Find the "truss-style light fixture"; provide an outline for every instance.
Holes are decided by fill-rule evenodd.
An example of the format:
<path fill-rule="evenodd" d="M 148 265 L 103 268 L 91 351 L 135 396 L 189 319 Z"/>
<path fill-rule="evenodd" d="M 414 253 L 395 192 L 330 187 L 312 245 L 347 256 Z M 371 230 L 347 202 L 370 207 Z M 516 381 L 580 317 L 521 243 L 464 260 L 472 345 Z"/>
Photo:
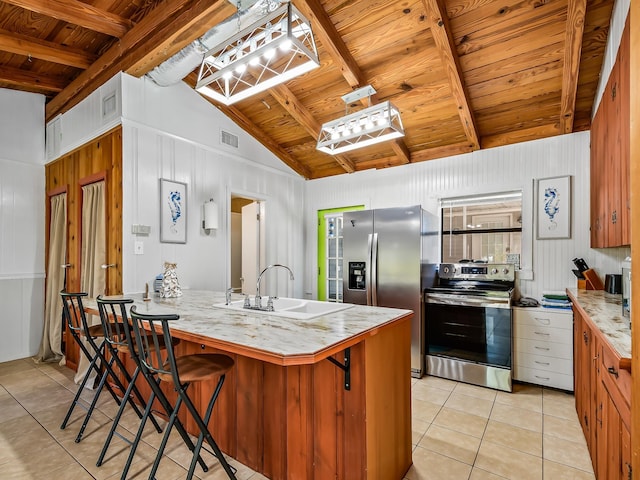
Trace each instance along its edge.
<path fill-rule="evenodd" d="M 287 2 L 205 54 L 199 73 L 196 90 L 226 105 L 230 105 L 311 70 L 319 66 L 316 46 L 309 21 L 291 3 Z"/>
<path fill-rule="evenodd" d="M 317 144 L 317 149 L 326 153 L 334 155 L 404 136 L 404 132 L 399 110 L 389 101 L 371 106 L 371 96 L 377 92 L 370 86 L 366 86 L 341 97 L 346 104 L 347 115 L 322 125 Z M 369 97 L 369 107 L 353 113 L 348 113 L 349 104 L 365 97 Z"/>

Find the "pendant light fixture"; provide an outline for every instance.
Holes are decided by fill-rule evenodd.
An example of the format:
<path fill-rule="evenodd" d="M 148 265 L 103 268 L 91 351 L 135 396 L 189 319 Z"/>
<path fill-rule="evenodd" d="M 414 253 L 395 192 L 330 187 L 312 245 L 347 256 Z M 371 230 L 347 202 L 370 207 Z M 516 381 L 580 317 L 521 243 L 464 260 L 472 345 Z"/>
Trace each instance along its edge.
<path fill-rule="evenodd" d="M 399 111 L 389 100 L 375 105 L 371 105 L 371 96 L 377 92 L 370 86 L 366 86 L 341 97 L 345 103 L 346 115 L 322 125 L 317 144 L 317 149 L 326 153 L 334 155 L 404 136 L 404 131 Z M 348 105 L 365 97 L 369 97 L 369 107 L 349 114 Z"/>
<path fill-rule="evenodd" d="M 230 105 L 311 70 L 319 66 L 316 46 L 309 21 L 290 2 L 286 2 L 256 22 L 240 31 L 226 41 L 213 48 L 206 53 L 202 62 L 196 86 L 197 91 L 225 105 Z"/>

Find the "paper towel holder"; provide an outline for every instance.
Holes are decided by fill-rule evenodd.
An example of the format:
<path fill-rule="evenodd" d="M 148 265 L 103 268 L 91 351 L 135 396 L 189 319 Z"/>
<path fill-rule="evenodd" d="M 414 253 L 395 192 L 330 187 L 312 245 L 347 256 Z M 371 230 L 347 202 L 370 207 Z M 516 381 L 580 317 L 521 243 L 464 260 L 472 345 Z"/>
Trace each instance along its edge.
<path fill-rule="evenodd" d="M 210 200 L 204 203 L 203 208 L 203 213 L 202 228 L 205 230 L 212 230 L 218 228 L 218 208 L 212 197 Z"/>

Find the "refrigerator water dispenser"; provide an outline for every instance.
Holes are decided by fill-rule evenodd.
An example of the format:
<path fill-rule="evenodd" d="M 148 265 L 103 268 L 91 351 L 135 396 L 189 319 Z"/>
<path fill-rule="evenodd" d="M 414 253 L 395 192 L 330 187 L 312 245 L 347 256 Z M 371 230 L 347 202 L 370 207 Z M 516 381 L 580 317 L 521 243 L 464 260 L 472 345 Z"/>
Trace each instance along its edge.
<path fill-rule="evenodd" d="M 349 262 L 348 265 L 349 270 L 348 283 L 348 288 L 351 290 L 365 290 L 366 288 L 365 276 L 366 270 L 366 262 Z"/>

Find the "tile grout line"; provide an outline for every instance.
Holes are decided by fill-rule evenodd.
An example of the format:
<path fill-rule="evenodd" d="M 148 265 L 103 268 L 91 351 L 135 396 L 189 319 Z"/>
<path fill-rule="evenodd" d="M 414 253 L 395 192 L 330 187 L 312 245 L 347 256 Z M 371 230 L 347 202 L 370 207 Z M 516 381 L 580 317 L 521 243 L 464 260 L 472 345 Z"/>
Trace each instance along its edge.
<path fill-rule="evenodd" d="M 86 472 L 89 476 L 95 480 L 97 480 L 86 468 L 83 464 L 79 462 L 77 458 L 61 443 L 57 440 L 47 428 L 25 407 L 4 385 L 2 385 L 5 390 L 8 394 L 46 433 L 52 441 L 61 447 L 73 461 L 76 464 Z M 66 387 L 58 382 L 58 383 L 66 389 Z"/>

